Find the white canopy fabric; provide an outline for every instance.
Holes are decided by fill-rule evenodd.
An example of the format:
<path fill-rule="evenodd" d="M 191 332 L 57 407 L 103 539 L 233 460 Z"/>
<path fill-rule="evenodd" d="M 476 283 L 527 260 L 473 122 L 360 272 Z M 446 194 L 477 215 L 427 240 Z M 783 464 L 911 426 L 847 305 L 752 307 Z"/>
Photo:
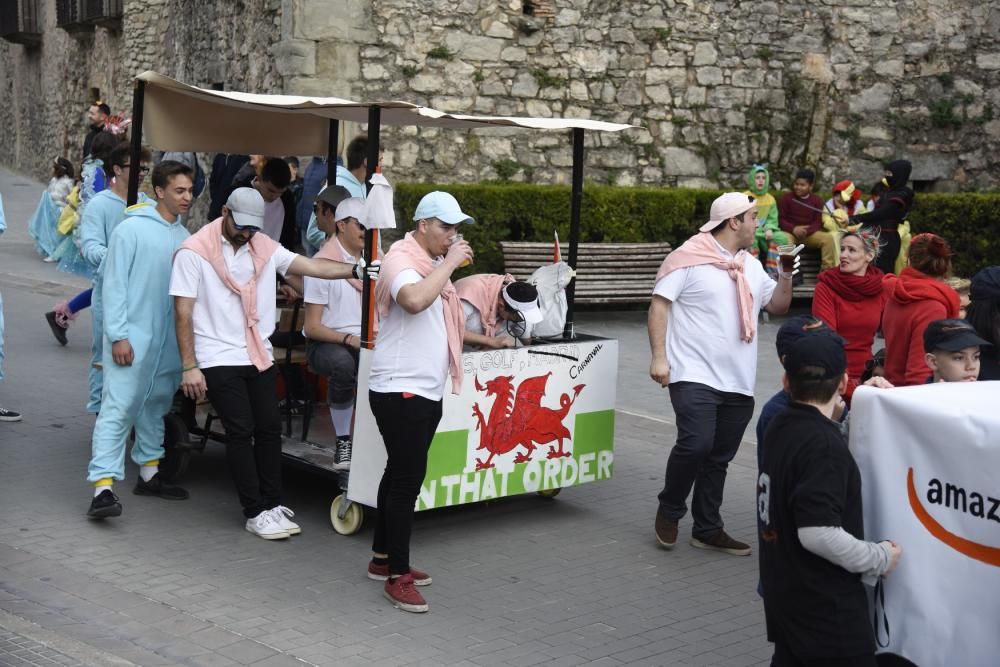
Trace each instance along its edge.
<path fill-rule="evenodd" d="M 287 95 L 268 95 L 228 91 L 216 91 L 188 85 L 149 70 L 136 78 L 145 83 L 143 114 L 143 142 L 159 150 L 234 153 L 324 155 L 328 152 L 329 119 L 367 123 L 369 106 L 381 107 L 381 124 L 393 126 L 416 126 L 464 129 L 507 127 L 541 130 L 561 130 L 577 128 L 594 131 L 617 132 L 637 126 L 584 119 L 479 116 L 448 113 L 402 101 L 361 102 L 332 97 L 310 97 Z"/>

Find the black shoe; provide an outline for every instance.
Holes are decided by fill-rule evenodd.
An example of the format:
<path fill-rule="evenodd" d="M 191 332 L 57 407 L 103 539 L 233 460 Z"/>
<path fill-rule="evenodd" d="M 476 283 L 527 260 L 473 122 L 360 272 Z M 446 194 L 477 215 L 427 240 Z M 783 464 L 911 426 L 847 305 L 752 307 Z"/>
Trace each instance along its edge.
<path fill-rule="evenodd" d="M 122 506 L 114 492 L 110 488 L 102 491 L 101 493 L 94 497 L 86 516 L 95 519 L 100 519 L 120 516 L 122 512 Z"/>
<path fill-rule="evenodd" d="M 697 548 L 709 550 L 713 550 L 737 556 L 749 556 L 751 553 L 751 547 L 747 544 L 734 539 L 723 530 L 720 529 L 714 533 L 700 538 L 696 537 L 691 538 L 691 545 Z"/>
<path fill-rule="evenodd" d="M 346 438 L 338 438 L 336 444 L 334 454 L 334 460 L 331 467 L 335 470 L 350 470 L 352 450 L 352 439 L 348 437 Z"/>
<path fill-rule="evenodd" d="M 56 320 L 56 314 L 53 310 L 49 312 L 45 313 L 45 317 L 56 340 L 63 346 L 67 345 L 68 340 L 66 334 L 66 329 L 58 324 Z"/>
<path fill-rule="evenodd" d="M 20 413 L 8 409 L 0 408 L 0 422 L 16 422 L 21 421 L 22 417 Z"/>
<path fill-rule="evenodd" d="M 169 500 L 184 500 L 189 498 L 188 491 L 180 487 L 172 485 L 163 481 L 158 472 L 147 482 L 140 477 L 133 491 L 135 495 L 153 496 Z"/>

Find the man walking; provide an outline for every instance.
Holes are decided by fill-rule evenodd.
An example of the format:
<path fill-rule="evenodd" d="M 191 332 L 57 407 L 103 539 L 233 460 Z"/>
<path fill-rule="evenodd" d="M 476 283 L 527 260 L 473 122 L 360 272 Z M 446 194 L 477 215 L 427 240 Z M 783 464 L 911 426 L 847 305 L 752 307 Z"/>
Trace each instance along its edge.
<path fill-rule="evenodd" d="M 238 188 L 230 195 L 219 218 L 198 231 L 176 253 L 170 287 L 176 306 L 176 332 L 182 360 L 182 389 L 188 398 L 199 399 L 208 396 L 226 431 L 227 460 L 246 519 L 246 530 L 264 539 L 282 539 L 302 531 L 290 518 L 295 514 L 281 503 L 281 432 L 276 379 L 278 374 L 268 339 L 276 324 L 276 275 L 296 274 L 328 279 L 362 277 L 365 271 L 364 262 L 353 265 L 298 256 L 261 232 L 266 220 L 265 200 L 255 188 Z M 378 278 L 377 263 L 366 269 L 371 277 Z"/>
<path fill-rule="evenodd" d="M 90 390 L 87 411 L 93 414 L 100 413 L 103 382 L 103 335 L 102 264 L 107 254 L 111 234 L 124 217 L 130 170 L 131 148 L 128 143 L 122 143 L 113 149 L 104 167 L 110 186 L 93 197 L 84 210 L 80 224 L 81 254 L 93 269 L 92 320 L 93 334 L 91 364 L 88 377 Z M 140 184 L 148 171 L 149 151 L 144 149 L 141 153 L 140 172 Z M 138 203 L 150 202 L 144 193 L 139 193 Z"/>
<path fill-rule="evenodd" d="M 90 155 L 92 143 L 95 137 L 105 129 L 105 125 L 111 114 L 110 106 L 97 99 L 89 108 L 87 114 L 88 130 L 84 140 L 83 151 L 83 159 L 85 160 Z"/>
<path fill-rule="evenodd" d="M 173 500 L 187 499 L 188 491 L 165 483 L 158 474 L 158 462 L 163 457 L 164 416 L 169 410 L 181 375 L 176 339 L 171 329 L 173 305 L 168 293 L 173 252 L 190 234 L 177 220 L 189 210 L 192 197 L 193 174 L 189 166 L 166 160 L 155 168 L 151 177 L 157 203 L 143 202 L 127 209 L 125 220 L 113 231 L 103 263 L 102 293 L 105 342 L 103 346 L 104 385 L 103 401 L 94 430 L 88 479 L 96 488 L 87 516 L 96 519 L 119 516 L 123 507 L 111 488 L 114 480 L 124 480 L 124 458 L 127 436 L 134 426 L 136 436 L 131 458 L 140 466 L 140 476 L 133 493 Z"/>
<path fill-rule="evenodd" d="M 381 321 L 369 379 L 369 401 L 386 449 L 387 462 L 378 491 L 378 516 L 373 539 L 373 557 L 368 567 L 368 577 L 385 581 L 384 594 L 397 608 L 412 612 L 427 612 L 428 604 L 415 586 L 431 584 L 430 576 L 410 567 L 409 550 L 415 503 L 426 471 L 427 454 L 442 413 L 442 401 L 446 377 L 451 374 L 453 393 L 459 393 L 462 377 L 461 355 L 464 320 L 461 304 L 450 277 L 457 268 L 474 257 L 470 245 L 454 239 L 458 225 L 475 221 L 462 211 L 453 195 L 435 191 L 421 198 L 414 215 L 415 229 L 391 247 L 384 260 L 385 275 L 377 287 L 376 296 Z"/>
<path fill-rule="evenodd" d="M 720 513 L 727 467 L 736 452 L 753 411 L 753 396 L 757 359 L 756 321 L 762 308 L 773 314 L 785 313 L 790 303 L 792 274 L 786 266 L 775 283 L 747 250 L 752 245 L 757 226 L 754 197 L 733 192 L 718 197 L 712 204 L 710 218 L 697 233 L 665 259 L 658 274 L 648 318 L 648 332 L 652 356 L 650 376 L 662 386 L 668 386 L 676 418 L 677 440 L 668 460 L 655 523 L 656 538 L 661 546 L 670 550 L 676 543 L 679 521 L 687 511 L 686 500 L 692 489 L 692 546 L 743 556 L 751 554 L 750 546 L 731 538 L 724 530 Z"/>

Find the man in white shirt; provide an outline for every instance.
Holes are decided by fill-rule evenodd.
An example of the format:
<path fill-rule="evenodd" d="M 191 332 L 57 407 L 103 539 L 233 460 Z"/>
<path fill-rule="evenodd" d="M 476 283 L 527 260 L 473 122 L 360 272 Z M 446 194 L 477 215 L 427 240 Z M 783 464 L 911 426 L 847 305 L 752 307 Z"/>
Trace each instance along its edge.
<path fill-rule="evenodd" d="M 331 419 L 337 437 L 333 467 L 346 470 L 350 465 L 352 441 L 352 424 L 357 383 L 362 317 L 362 282 L 357 280 L 324 280 L 306 277 L 304 290 L 306 351 L 310 367 L 318 373 L 329 377 L 328 392 Z M 334 188 L 326 188 L 317 198 L 317 217 L 321 220 L 331 217 L 335 219 L 335 230 L 315 257 L 353 263 L 362 255 L 365 239 L 364 200 L 356 197 L 342 200 L 331 214 L 329 199 L 339 197 Z"/>
<path fill-rule="evenodd" d="M 461 351 L 464 322 L 460 301 L 450 279 L 453 272 L 474 255 L 467 242 L 455 238 L 458 225 L 474 221 L 462 211 L 454 197 L 444 192 L 432 192 L 422 198 L 414 214 L 415 229 L 393 245 L 384 259 L 385 279 L 375 290 L 381 319 L 369 380 L 369 401 L 386 449 L 387 463 L 378 491 L 378 517 L 373 536 L 373 557 L 368 567 L 369 578 L 385 582 L 384 595 L 398 608 L 412 612 L 426 612 L 429 605 L 415 586 L 429 585 L 432 578 L 409 565 L 409 548 L 415 503 L 426 471 L 428 451 L 442 415 L 442 400 L 447 376 L 452 375 L 452 392 L 459 393 L 462 378 Z"/>
<path fill-rule="evenodd" d="M 668 460 L 654 528 L 660 545 L 670 550 L 676 543 L 679 521 L 687 511 L 686 500 L 692 490 L 692 546 L 743 556 L 751 554 L 750 546 L 731 537 L 724 531 L 720 512 L 727 467 L 737 450 L 752 414 L 757 358 L 756 320 L 762 308 L 775 315 L 786 312 L 791 300 L 792 271 L 780 272 L 777 284 L 768 277 L 761 263 L 747 253 L 757 228 L 755 199 L 745 194 L 727 193 L 713 201 L 710 220 L 701 226 L 700 232 L 668 256 L 660 270 L 648 316 L 648 332 L 652 356 L 650 375 L 660 386 L 668 386 L 676 418 L 677 440 Z"/>
<path fill-rule="evenodd" d="M 513 280 L 513 276 L 500 274 L 475 274 L 456 281 L 455 287 L 461 300 L 465 319 L 464 345 L 466 350 L 475 349 L 498 349 L 515 347 L 517 340 L 526 345 L 530 343 L 532 326 L 541 321 L 543 317 L 538 305 L 538 291 L 531 283 Z"/>
<path fill-rule="evenodd" d="M 282 539 L 301 531 L 290 519 L 293 513 L 281 504 L 281 433 L 276 384 L 277 373 L 269 339 L 276 322 L 276 274 L 291 274 L 329 279 L 360 277 L 365 273 L 363 262 L 355 265 L 301 257 L 259 233 L 265 220 L 265 201 L 254 188 L 239 188 L 230 195 L 220 217 L 187 240 L 175 255 L 169 293 L 175 297 L 176 329 L 182 364 L 181 387 L 187 397 L 198 400 L 207 395 L 225 427 L 228 463 L 250 532 L 265 539 Z M 367 270 L 371 277 L 377 278 L 377 264 Z"/>

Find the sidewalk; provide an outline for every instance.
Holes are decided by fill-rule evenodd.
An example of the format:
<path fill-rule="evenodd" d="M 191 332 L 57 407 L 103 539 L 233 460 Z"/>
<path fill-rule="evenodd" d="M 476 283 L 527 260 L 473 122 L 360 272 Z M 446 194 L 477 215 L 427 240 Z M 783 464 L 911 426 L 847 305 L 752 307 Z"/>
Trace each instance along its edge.
<path fill-rule="evenodd" d="M 38 260 L 25 227 L 43 186 L 0 170 L 8 231 L 0 240 L 0 281 L 7 322 L 5 381 L 0 387 L 0 403 L 24 413 L 24 422 L 0 425 L 0 505 L 6 509 L 0 527 L 0 664 L 259 665 L 729 665 L 769 665 L 771 650 L 764 637 L 762 604 L 756 594 L 757 561 L 694 550 L 682 539 L 672 553 L 658 548 L 651 530 L 666 457 L 675 435 L 667 394 L 649 381 L 645 313 L 583 314 L 577 328 L 621 340 L 614 477 L 610 481 L 566 489 L 555 500 L 526 496 L 418 514 L 413 541 L 414 564 L 433 573 L 434 583 L 426 592 L 432 612 L 421 616 L 396 611 L 382 598 L 380 585 L 365 578 L 371 527 L 352 537 L 337 536 L 328 524 L 329 503 L 338 491 L 316 475 L 285 469 L 286 504 L 293 508 L 304 534 L 275 544 L 246 533 L 219 444 L 193 459 L 184 483 L 192 499 L 174 504 L 130 494 L 137 472 L 129 461 L 126 482 L 116 485 L 125 509 L 120 520 L 90 523 L 83 517 L 92 493 L 85 479 L 93 418 L 84 413 L 89 345 L 89 313 L 82 314 L 69 332 L 70 344 L 63 349 L 54 342 L 41 313 L 86 284 Z M 755 541 L 755 458 L 752 426 L 730 470 L 723 515 L 733 536 Z M 779 376 L 773 348 L 776 323 L 761 325 L 758 407 L 777 389 Z M 47 645 L 57 654 L 50 662 L 9 662 L 4 641 L 44 646 L 48 636 L 68 643 Z M 87 657 L 77 649 L 98 651 L 127 663 Z M 683 539 L 691 521 L 681 524 Z"/>

